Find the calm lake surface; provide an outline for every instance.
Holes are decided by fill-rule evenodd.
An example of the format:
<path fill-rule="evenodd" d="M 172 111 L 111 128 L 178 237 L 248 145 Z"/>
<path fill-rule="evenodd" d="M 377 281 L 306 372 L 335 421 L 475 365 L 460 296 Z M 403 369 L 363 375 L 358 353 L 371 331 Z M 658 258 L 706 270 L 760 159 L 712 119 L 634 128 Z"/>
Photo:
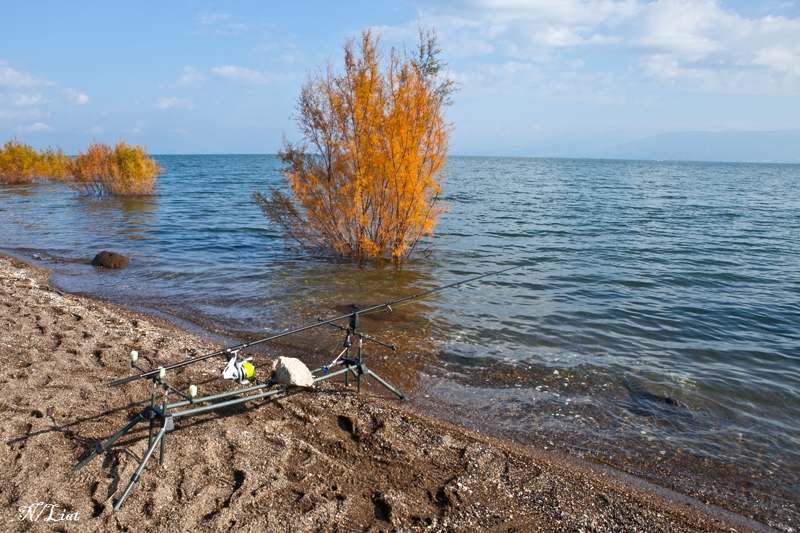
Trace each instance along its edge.
<path fill-rule="evenodd" d="M 231 339 L 262 337 L 344 313 L 512 265 L 525 267 L 440 293 L 422 302 L 363 318 L 362 331 L 399 346 L 397 353 L 372 345 L 366 346 L 368 366 L 410 395 L 417 407 L 470 427 L 603 462 L 787 531 L 799 529 L 800 443 L 800 165 L 734 164 L 451 157 L 443 195 L 450 206 L 422 257 L 403 265 L 360 265 L 297 254 L 268 223 L 249 196 L 282 183 L 275 156 L 157 156 L 164 169 L 157 196 L 142 201 L 81 197 L 55 183 L 0 188 L 0 249 L 54 270 L 52 283 L 68 291 L 85 293 L 164 315 Z M 320 363 L 342 343 L 335 330 L 314 329 L 291 341 Z M 130 266 L 117 271 L 95 270 L 87 261 L 106 248 L 131 256 Z"/>

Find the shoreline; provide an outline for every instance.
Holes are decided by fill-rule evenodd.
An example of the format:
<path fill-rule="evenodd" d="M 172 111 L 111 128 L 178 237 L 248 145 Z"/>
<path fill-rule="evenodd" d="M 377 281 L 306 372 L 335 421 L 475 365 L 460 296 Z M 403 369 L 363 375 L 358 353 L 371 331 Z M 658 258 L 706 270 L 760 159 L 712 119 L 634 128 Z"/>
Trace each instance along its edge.
<path fill-rule="evenodd" d="M 59 522 L 68 532 L 129 529 L 143 531 L 257 529 L 280 531 L 514 531 L 557 531 L 581 528 L 604 531 L 775 531 L 767 526 L 607 467 L 564 455 L 485 436 L 433 418 L 368 390 L 360 395 L 338 383 L 323 382 L 314 389 L 267 401 L 178 422 L 169 434 L 164 467 L 152 460 L 125 505 L 117 512 L 110 511 L 144 452 L 146 431 L 132 432 L 79 472 L 71 474 L 72 467 L 126 423 L 148 397 L 148 387 L 133 383 L 110 390 L 107 382 L 130 374 L 128 352 L 136 348 L 147 363 L 155 367 L 185 359 L 191 349 L 211 352 L 221 347 L 212 341 L 179 328 L 164 319 L 91 298 L 63 293 L 47 285 L 48 270 L 0 254 L 0 377 L 4 391 L 0 406 L 6 415 L 0 425 L 4 449 L 0 479 L 5 521 L 13 532 L 31 527 L 18 519 L 18 507 L 44 502 L 77 514 L 79 520 Z M 174 385 L 185 390 L 194 374 L 203 374 L 201 389 L 232 388 L 217 378 L 219 361 L 209 361 L 175 374 Z M 281 355 L 284 347 L 276 347 L 267 356 Z"/>

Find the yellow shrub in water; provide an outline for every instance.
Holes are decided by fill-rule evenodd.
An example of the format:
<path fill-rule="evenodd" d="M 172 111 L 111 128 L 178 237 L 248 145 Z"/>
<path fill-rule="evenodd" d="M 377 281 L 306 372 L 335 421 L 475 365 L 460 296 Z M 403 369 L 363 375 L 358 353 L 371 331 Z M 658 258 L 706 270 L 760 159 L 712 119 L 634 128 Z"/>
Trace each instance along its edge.
<path fill-rule="evenodd" d="M 45 151 L 37 151 L 29 145 L 20 142 L 15 139 L 5 143 L 0 151 L 0 184 L 15 184 L 28 183 L 37 178 L 64 180 L 74 189 L 85 194 L 92 194 L 122 196 L 136 196 L 153 194 L 157 177 L 162 171 L 156 162 L 148 156 L 144 148 L 138 145 L 130 146 L 121 141 L 112 149 L 108 144 L 95 141 L 88 146 L 85 152 L 79 152 L 75 159 L 65 155 L 61 149 L 54 150 L 49 148 Z"/>
<path fill-rule="evenodd" d="M 87 148 L 85 152 L 79 152 L 70 163 L 69 173 L 72 178 L 70 186 L 79 191 L 88 194 L 102 194 L 103 190 L 102 185 L 103 177 L 109 173 L 109 169 L 112 152 L 111 148 L 107 144 L 98 142 L 92 142 Z"/>
<path fill-rule="evenodd" d="M 441 73 L 445 64 L 439 59 L 435 32 L 421 28 L 417 54 L 392 50 L 386 58 L 371 31 L 362 32 L 361 43 L 349 39 L 345 45 L 344 72 L 337 74 L 329 64 L 328 72 L 308 77 L 299 97 L 297 124 L 305 139 L 296 145 L 286 140 L 278 156 L 286 165 L 283 171 L 288 191 L 273 189 L 269 197 L 255 191 L 254 198 L 271 221 L 283 229 L 286 236 L 303 247 L 358 259 L 376 260 L 388 258 L 398 262 L 411 254 L 422 237 L 432 236 L 437 220 L 446 210 L 439 200 L 441 185 L 440 174 L 444 167 L 448 148 L 450 126 L 445 122 L 444 111 L 454 90 L 453 82 Z"/>
<path fill-rule="evenodd" d="M 7 184 L 14 184 L 29 183 L 36 177 L 39 164 L 41 159 L 41 155 L 29 145 L 20 142 L 15 139 L 6 142 L 0 152 L 0 183 Z"/>
<path fill-rule="evenodd" d="M 69 167 L 71 162 L 71 158 L 65 155 L 60 147 L 55 151 L 49 148 L 45 151 L 40 153 L 38 162 L 36 166 L 35 175 L 41 177 L 50 179 L 65 180 L 69 175 Z"/>
<path fill-rule="evenodd" d="M 144 148 L 138 145 L 130 146 L 121 140 L 113 149 L 106 143 L 92 142 L 83 153 L 79 151 L 77 156 L 70 162 L 69 172 L 72 177 L 70 184 L 74 189 L 86 194 L 93 194 L 119 196 L 136 196 L 153 194 L 157 177 L 162 171 L 158 164 L 148 156 Z"/>

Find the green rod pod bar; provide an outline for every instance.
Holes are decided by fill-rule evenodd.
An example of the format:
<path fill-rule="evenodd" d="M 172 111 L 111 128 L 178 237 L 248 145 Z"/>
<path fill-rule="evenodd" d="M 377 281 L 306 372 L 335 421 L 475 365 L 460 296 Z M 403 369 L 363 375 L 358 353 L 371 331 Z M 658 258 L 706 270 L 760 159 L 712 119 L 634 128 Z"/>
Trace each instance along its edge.
<path fill-rule="evenodd" d="M 107 451 L 113 444 L 117 440 L 127 433 L 131 429 L 144 417 L 144 413 L 140 413 L 123 428 L 102 445 L 97 448 L 93 453 L 73 468 L 73 472 L 80 470 L 82 468 L 95 457 Z"/>
<path fill-rule="evenodd" d="M 156 447 L 165 434 L 166 428 L 162 427 L 157 434 L 153 442 L 149 447 L 143 459 L 130 481 L 120 499 L 114 504 L 113 508 L 114 512 L 118 510 L 127 498 L 134 485 L 139 479 L 147 463 L 151 457 Z"/>

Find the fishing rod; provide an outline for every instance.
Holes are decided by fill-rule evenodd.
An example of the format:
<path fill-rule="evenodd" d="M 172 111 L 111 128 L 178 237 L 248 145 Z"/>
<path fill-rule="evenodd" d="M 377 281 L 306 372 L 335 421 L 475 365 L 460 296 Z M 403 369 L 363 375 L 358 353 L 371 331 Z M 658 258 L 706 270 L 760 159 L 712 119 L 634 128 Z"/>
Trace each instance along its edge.
<path fill-rule="evenodd" d="M 117 380 L 109 383 L 110 388 L 141 379 L 150 378 L 171 370 L 225 354 L 230 358 L 235 357 L 238 352 L 249 347 L 314 328 L 349 318 L 355 318 L 359 315 L 385 308 L 391 309 L 393 305 L 439 292 L 454 287 L 462 285 L 487 277 L 523 267 L 525 265 L 517 265 L 511 267 L 487 273 L 408 296 L 377 305 L 358 311 L 326 320 L 322 320 L 296 329 L 253 341 L 226 348 L 215 352 L 192 358 L 170 365 Z"/>

